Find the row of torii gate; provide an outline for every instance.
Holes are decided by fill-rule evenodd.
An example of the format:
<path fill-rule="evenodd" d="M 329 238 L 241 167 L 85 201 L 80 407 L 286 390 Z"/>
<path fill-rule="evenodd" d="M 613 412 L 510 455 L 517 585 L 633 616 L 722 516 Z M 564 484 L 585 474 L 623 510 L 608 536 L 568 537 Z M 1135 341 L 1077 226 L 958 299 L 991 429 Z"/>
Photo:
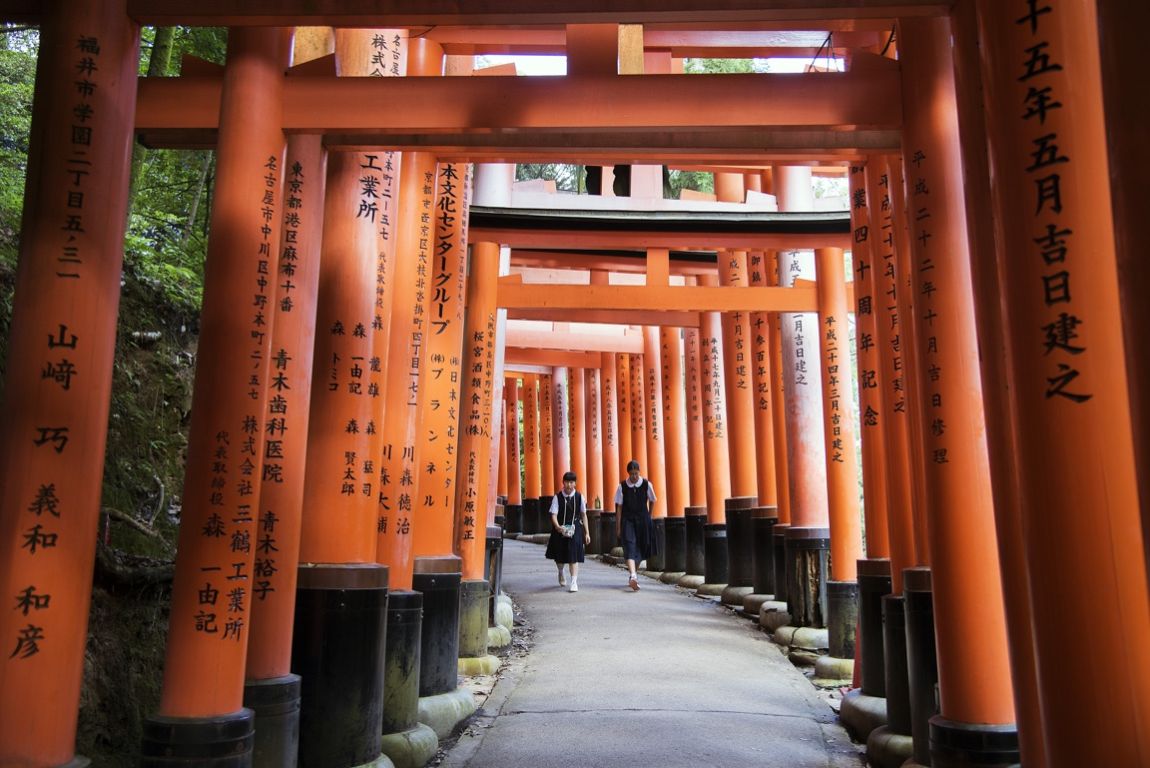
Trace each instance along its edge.
<path fill-rule="evenodd" d="M 110 386 L 132 132 L 156 146 L 215 146 L 219 157 L 163 698 L 144 741 L 144 765 L 250 765 L 255 741 L 283 728 L 277 746 L 256 746 L 267 766 L 294 762 L 290 715 L 303 687 L 299 765 L 364 765 L 380 759 L 381 733 L 413 743 L 434 701 L 457 708 L 456 658 L 487 655 L 491 531 L 500 494 L 527 530 L 531 497 L 547 495 L 568 459 L 606 500 L 623 461 L 638 456 L 664 493 L 664 536 L 696 517 L 712 541 L 753 519 L 775 520 L 785 542 L 827 542 L 831 558 L 805 558 L 832 582 L 889 578 L 885 673 L 863 694 L 885 693 L 890 730 L 912 735 L 912 764 L 979 764 L 1150 765 L 1150 600 L 1147 595 L 1145 411 L 1146 327 L 1139 171 L 1146 168 L 1134 87 L 1136 10 L 1112 2 L 825 2 L 798 11 L 785 2 L 695 4 L 682 0 L 585 9 L 578 16 L 508 0 L 468 14 L 426 3 L 278 3 L 240 13 L 211 0 L 186 8 L 164 0 L 3 2 L 0 17 L 41 24 L 41 48 L 2 434 L 2 575 L 9 606 L 0 624 L 0 765 L 82 765 L 74 746 Z M 610 258 L 558 255 L 563 266 L 589 265 L 589 286 L 515 284 L 499 246 L 533 244 L 522 229 L 469 217 L 469 164 L 541 157 L 612 163 L 674 162 L 774 169 L 715 175 L 719 199 L 738 199 L 749 186 L 775 195 L 783 212 L 808 208 L 810 163 L 850 160 L 851 222 L 847 235 L 781 233 L 767 224 L 697 231 L 665 224 L 588 236 L 565 224 L 572 244 L 643 250 L 644 287 L 609 285 Z M 760 51 L 745 35 L 810 27 L 848 34 L 894 25 L 898 45 L 849 47 L 846 73 L 686 77 L 670 73 L 674 55 L 695 46 Z M 548 362 L 550 381 L 523 376 L 524 446 L 512 426 L 518 390 L 498 308 L 523 316 L 629 321 L 644 326 L 642 347 Z M 157 82 L 137 80 L 138 22 L 231 25 L 227 67 Z M 545 80 L 444 77 L 444 53 L 497 41 L 511 50 L 566 46 L 569 76 Z M 928 721 L 907 712 L 932 711 L 934 680 L 906 682 L 893 626 L 931 595 L 939 713 Z M 861 539 L 849 398 L 847 296 L 842 248 L 852 249 L 866 535 Z M 567 375 L 575 410 L 597 393 L 601 460 L 595 461 L 595 426 L 564 436 Z M 391 650 L 421 657 L 419 676 L 383 682 Z M 1080 662 L 1083 631 L 1108 643 L 1109 668 Z M 817 290 L 794 282 L 808 249 L 817 249 Z M 745 589 L 748 565 L 728 557 L 725 586 Z M 335 68 L 318 33 L 296 24 L 335 25 Z M 710 547 L 703 580 L 721 583 L 720 548 Z M 644 438 L 625 428 L 624 409 L 646 413 Z M 717 251 L 714 268 L 698 268 L 698 249 Z M 477 165 L 476 195 L 496 169 Z M 511 481 L 524 459 L 526 488 Z"/>

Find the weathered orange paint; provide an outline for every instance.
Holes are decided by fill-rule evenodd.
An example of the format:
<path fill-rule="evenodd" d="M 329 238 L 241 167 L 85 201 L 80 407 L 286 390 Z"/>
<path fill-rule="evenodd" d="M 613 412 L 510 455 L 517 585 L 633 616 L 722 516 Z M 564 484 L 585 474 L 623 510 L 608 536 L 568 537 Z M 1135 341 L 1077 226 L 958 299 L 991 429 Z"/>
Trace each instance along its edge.
<path fill-rule="evenodd" d="M 570 469 L 576 473 L 578 479 L 577 486 L 585 496 L 589 496 L 588 491 L 587 456 L 587 398 L 586 381 L 583 369 L 577 368 L 569 368 L 569 379 L 571 414 Z"/>
<path fill-rule="evenodd" d="M 285 218 L 277 260 L 277 295 L 273 310 L 271 359 L 272 364 L 265 424 L 270 425 L 283 418 L 285 428 L 273 438 L 269 433 L 262 457 L 262 481 L 257 539 L 268 546 L 257 550 L 254 565 L 255 588 L 246 667 L 247 679 L 269 679 L 289 675 L 297 567 L 299 561 L 315 336 L 315 318 L 321 257 L 323 202 L 325 195 L 326 157 L 319 136 L 288 137 L 284 182 Z"/>
<path fill-rule="evenodd" d="M 417 556 L 451 554 L 453 543 L 455 483 L 459 421 L 461 363 L 463 339 L 464 301 L 467 256 L 466 227 L 470 202 L 471 172 L 468 164 L 441 163 L 436 171 L 434 207 L 431 213 L 432 250 L 429 255 L 431 279 L 421 291 L 425 294 L 426 329 L 420 351 L 423 357 L 419 386 L 417 491 L 413 498 L 418 517 L 414 532 L 414 551 Z M 424 225 L 421 218 L 420 235 Z"/>
<path fill-rule="evenodd" d="M 819 249 L 815 251 L 818 294 L 820 298 L 819 335 L 822 364 L 823 402 L 826 454 L 826 470 L 831 538 L 831 577 L 838 581 L 855 581 L 857 577 L 857 562 L 863 555 L 858 486 L 858 468 L 856 459 L 849 332 L 845 276 L 844 255 L 842 249 Z"/>
<path fill-rule="evenodd" d="M 539 444 L 540 448 L 541 488 L 540 496 L 547 496 L 554 495 L 557 491 L 554 446 L 553 410 L 552 406 L 553 392 L 552 375 L 541 375 L 538 380 L 538 403 L 540 439 Z"/>
<path fill-rule="evenodd" d="M 941 715 L 961 723 L 1014 723 L 1014 712 L 985 431 L 965 217 L 949 18 L 899 21 L 904 94 L 909 109 L 905 126 L 904 155 L 911 223 L 914 288 L 921 333 L 917 341 L 920 363 L 932 372 L 923 380 L 924 462 Z M 968 620 L 977 611 L 983 642 L 969 643 Z M 1120 342 L 1114 341 L 1120 358 Z"/>
<path fill-rule="evenodd" d="M 736 496 L 758 496 L 753 373 L 753 356 L 750 312 L 722 312 L 724 361 L 724 374 L 730 430 L 729 441 L 732 493 Z M 747 262 L 747 251 L 719 251 L 717 258 L 720 283 L 725 286 L 746 288 L 750 285 Z M 741 174 L 737 176 L 741 189 Z"/>
<path fill-rule="evenodd" d="M 488 467 L 491 449 L 493 390 L 496 338 L 496 286 L 499 268 L 499 247 L 497 243 L 479 242 L 472 246 L 468 275 L 465 328 L 464 369 L 473 373 L 463 377 L 460 397 L 467 414 L 461 420 L 455 523 L 457 552 L 462 559 L 462 578 L 468 580 L 483 579 L 484 568 L 486 504 L 490 474 Z"/>
<path fill-rule="evenodd" d="M 888 511 L 885 442 L 885 425 L 888 417 L 884 409 L 876 321 L 879 297 L 875 288 L 877 269 L 872 243 L 880 237 L 875 212 L 867 195 L 865 168 L 860 164 L 850 168 L 849 183 L 853 235 L 852 262 L 854 271 L 856 334 L 856 361 L 858 376 L 860 437 L 862 458 L 866 552 L 867 558 L 888 558 L 890 554 L 890 540 L 887 515 Z"/>
<path fill-rule="evenodd" d="M 553 468 L 551 480 L 555 485 L 556 491 L 561 488 L 561 475 L 571 468 L 570 412 L 569 377 L 569 368 L 558 366 L 553 368 L 551 380 L 551 414 Z"/>
<path fill-rule="evenodd" d="M 917 564 L 910 471 L 909 424 L 908 413 L 910 406 L 905 376 L 906 333 L 908 326 L 898 304 L 898 295 L 910 289 L 898 280 L 900 254 L 896 251 L 890 188 L 892 184 L 886 157 L 869 158 L 865 171 L 865 185 L 872 210 L 871 225 L 876 232 L 873 256 L 873 306 L 875 313 L 875 341 L 881 364 L 876 377 L 882 389 L 882 398 L 886 456 L 889 542 L 893 594 L 902 594 L 902 570 Z"/>
<path fill-rule="evenodd" d="M 643 327 L 644 347 L 643 361 L 645 374 L 642 395 L 645 407 L 647 460 L 642 473 L 653 485 L 656 490 L 657 500 L 652 506 L 651 513 L 653 518 L 667 517 L 665 438 L 662 411 L 662 370 L 660 352 L 659 329 L 654 327 Z"/>
<path fill-rule="evenodd" d="M 586 423 L 587 445 L 587 457 L 586 461 L 587 471 L 586 489 L 589 510 L 598 498 L 601 505 L 606 494 L 603 481 L 604 458 L 603 441 L 603 400 L 599 368 L 589 368 L 584 371 L 586 382 L 587 404 Z"/>
<path fill-rule="evenodd" d="M 603 424 L 603 470 L 602 474 L 604 494 L 602 501 L 604 511 L 609 509 L 608 493 L 613 494 L 614 485 L 622 479 L 623 432 L 620 414 L 621 402 L 619 394 L 621 365 L 615 353 L 602 353 L 600 377 L 602 392 Z"/>
<path fill-rule="evenodd" d="M 814 361 L 818 358 L 817 349 L 818 317 L 810 313 L 787 313 L 780 316 L 780 324 L 785 385 L 783 391 L 785 406 L 789 480 L 791 525 L 795 527 L 825 528 L 828 524 L 828 508 L 820 378 L 814 369 Z M 780 211 L 809 211 L 814 207 L 809 167 L 775 167 L 775 179 Z M 780 252 L 778 261 L 780 285 L 793 286 L 802 260 L 810 257 L 797 251 Z"/>
<path fill-rule="evenodd" d="M 426 278 L 431 266 L 432 214 L 435 192 L 436 158 L 426 153 L 413 152 L 404 154 L 399 179 L 397 222 L 395 226 L 396 254 L 393 285 L 397 287 L 393 297 L 384 405 L 377 560 L 389 568 L 389 586 L 394 589 L 411 589 L 415 552 L 414 529 L 418 527 L 421 501 L 418 495 L 419 441 L 419 389 L 426 370 L 423 365 L 424 341 L 427 337 L 427 307 L 430 296 Z M 423 76 L 441 74 L 443 51 L 424 39 L 408 40 L 407 76 Z"/>
<path fill-rule="evenodd" d="M 631 354 L 629 358 L 629 386 L 627 394 L 630 402 L 631 452 L 631 457 L 640 463 L 643 473 L 646 474 L 648 469 L 647 440 L 647 420 L 645 402 L 645 363 L 642 355 Z"/>
<path fill-rule="evenodd" d="M 686 436 L 687 424 L 683 368 L 683 352 L 679 328 L 660 328 L 660 348 L 663 426 L 665 445 L 665 494 L 667 501 L 667 517 L 680 517 L 684 515 L 685 507 L 690 505 L 688 460 Z"/>
<path fill-rule="evenodd" d="M 29 148 L 22 228 L 0 423 L 0 577 L 6 602 L 0 625 L 4 652 L 0 661 L 0 763 L 35 767 L 63 765 L 73 759 L 84 662 L 110 399 L 127 205 L 139 29 L 127 18 L 124 2 L 61 2 L 43 21 Z M 73 135 L 73 110 L 81 103 L 92 107 L 90 144 Z M 90 57 L 99 68 L 84 78 L 98 85 L 87 99 L 76 96 L 77 65 Z M 92 35 L 98 40 L 98 52 L 81 42 Z M 82 194 L 83 208 L 78 210 L 71 194 Z"/>
<path fill-rule="evenodd" d="M 524 466 L 524 497 L 529 498 L 537 498 L 542 494 L 541 485 L 541 475 L 539 399 L 539 388 L 538 377 L 530 374 L 524 374 L 522 381 L 523 432 L 522 451 Z"/>
<path fill-rule="evenodd" d="M 521 471 L 523 467 L 520 445 L 519 412 L 520 388 L 518 379 L 509 377 L 505 379 L 504 395 L 506 416 L 503 422 L 505 467 L 502 473 L 506 489 L 508 504 L 521 505 L 524 493 L 524 485 Z"/>
<path fill-rule="evenodd" d="M 1018 506 L 1030 579 L 1030 600 L 1047 765 L 1060 767 L 1095 762 L 1135 765 L 1150 762 L 1150 736 L 1143 725 L 1150 716 L 1150 611 L 1141 525 L 1132 426 L 1127 389 L 1119 283 L 1123 279 L 1109 213 L 1112 177 L 1134 169 L 1108 167 L 1097 18 L 1093 4 L 1051 4 L 1044 12 L 1007 21 L 1004 10 L 980 1 L 984 87 L 986 91 L 1001 298 L 998 311 L 1005 322 L 1017 457 Z M 1056 594 L 1091 604 L 1091 631 L 1122 639 L 1115 647 L 1120 675 L 1102 678 L 1065 661 L 1070 639 L 1055 621 Z M 1052 99 L 1039 102 L 1032 91 Z"/>
<path fill-rule="evenodd" d="M 758 504 L 763 506 L 776 507 L 778 502 L 772 405 L 774 397 L 771 378 L 772 364 L 770 353 L 769 312 L 752 312 L 750 316 L 750 358 L 752 398 L 756 452 L 755 451 Z M 748 254 L 747 264 L 749 286 L 767 286 L 768 253 L 755 251 Z"/>
<path fill-rule="evenodd" d="M 768 331 L 768 352 L 771 363 L 770 372 L 775 394 L 771 410 L 773 427 L 778 520 L 780 524 L 790 524 L 791 518 L 789 467 L 787 444 L 787 429 L 785 403 L 785 393 L 786 387 L 782 361 L 782 342 L 780 317 L 778 313 L 769 313 L 767 317 Z M 766 265 L 768 277 L 768 284 L 775 285 L 779 284 L 779 253 L 769 250 Z"/>
<path fill-rule="evenodd" d="M 700 333 L 700 390 L 703 414 L 706 500 L 709 524 L 725 524 L 725 500 L 731 496 L 728 437 L 728 421 L 725 404 L 722 328 L 720 314 L 711 312 L 702 315 Z M 701 285 L 715 285 L 718 281 L 716 276 L 701 276 L 699 280 Z"/>
<path fill-rule="evenodd" d="M 262 453 L 270 342 L 267 311 L 252 294 L 274 301 L 275 289 L 263 276 L 272 272 L 271 255 L 279 243 L 279 210 L 284 144 L 277 117 L 284 69 L 288 59 L 290 31 L 270 29 L 230 30 L 224 82 L 217 184 L 213 203 L 199 346 L 200 359 L 213 362 L 197 370 L 188 451 L 184 498 L 160 707 L 163 717 L 198 717 L 236 712 L 241 708 L 252 590 L 261 474 L 257 469 Z M 251 542 L 237 551 L 232 542 Z"/>
<path fill-rule="evenodd" d="M 684 382 L 686 398 L 687 426 L 686 432 L 689 478 L 689 506 L 706 506 L 706 466 L 703 442 L 704 438 L 704 419 L 702 399 L 701 347 L 700 332 L 698 328 L 685 328 L 684 333 Z M 686 282 L 691 283 L 698 279 L 689 276 Z"/>

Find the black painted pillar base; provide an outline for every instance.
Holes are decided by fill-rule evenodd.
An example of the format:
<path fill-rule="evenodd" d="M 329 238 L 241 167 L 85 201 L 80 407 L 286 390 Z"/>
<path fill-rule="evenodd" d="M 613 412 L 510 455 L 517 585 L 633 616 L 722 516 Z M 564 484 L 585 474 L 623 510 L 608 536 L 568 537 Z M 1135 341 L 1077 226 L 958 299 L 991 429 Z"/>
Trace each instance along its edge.
<path fill-rule="evenodd" d="M 254 712 L 245 708 L 234 713 L 206 718 L 178 718 L 154 716 L 144 721 L 140 768 L 174 768 L 181 765 L 190 768 L 250 768 L 252 764 L 254 739 Z"/>
<path fill-rule="evenodd" d="M 916 567 L 903 570 L 905 623 L 907 650 L 908 686 L 911 710 L 911 733 L 914 745 L 913 754 L 915 761 L 923 765 L 930 765 L 930 718 L 937 714 L 935 691 L 938 680 L 937 658 L 934 632 L 931 572 L 930 567 Z"/>
<path fill-rule="evenodd" d="M 666 518 L 657 518 L 652 520 L 653 525 L 654 543 L 654 547 L 655 553 L 646 560 L 647 571 L 660 573 L 664 570 L 666 546 L 665 541 L 665 522 Z"/>
<path fill-rule="evenodd" d="M 786 546 L 785 534 L 790 525 L 785 523 L 777 523 L 772 530 L 772 546 L 774 573 L 774 601 L 784 603 L 788 601 Z"/>
<path fill-rule="evenodd" d="M 539 502 L 538 498 L 524 498 L 521 508 L 521 524 L 519 532 L 523 534 L 531 534 L 538 533 L 538 508 Z"/>
<path fill-rule="evenodd" d="M 390 593 L 387 611 L 387 623 L 384 701 L 382 728 L 382 734 L 398 733 L 409 729 L 417 723 L 419 691 L 423 602 L 423 594 L 413 590 L 395 590 Z"/>
<path fill-rule="evenodd" d="M 1020 765 L 1020 745 L 1016 725 L 971 724 L 956 722 L 937 715 L 929 720 L 931 766 L 936 768 L 1011 768 Z"/>
<path fill-rule="evenodd" d="M 459 614 L 459 642 L 458 657 L 463 658 L 474 658 L 487 656 L 488 652 L 487 638 L 488 620 L 488 608 L 490 589 L 488 582 L 481 580 L 462 580 L 460 587 Z"/>
<path fill-rule="evenodd" d="M 787 562 L 787 602 L 792 626 L 823 628 L 827 626 L 827 607 L 826 584 L 829 568 L 830 531 L 826 528 L 811 528 L 790 526 L 785 533 L 785 555 Z"/>
<path fill-rule="evenodd" d="M 602 509 L 587 509 L 588 523 L 588 532 L 592 538 L 586 549 L 586 555 L 596 555 L 602 553 L 602 540 L 601 521 Z"/>
<path fill-rule="evenodd" d="M 704 585 L 727 585 L 729 581 L 729 566 L 727 542 L 727 524 L 708 524 L 704 525 L 705 566 L 704 571 Z"/>
<path fill-rule="evenodd" d="M 505 519 L 505 531 L 508 533 L 518 534 L 523 532 L 523 504 L 512 504 L 505 507 L 504 515 Z"/>
<path fill-rule="evenodd" d="M 484 572 L 484 578 L 489 586 L 489 591 L 487 611 L 489 619 L 493 624 L 495 609 L 495 598 L 502 592 L 503 541 L 500 530 L 491 526 L 487 527 Z"/>
<path fill-rule="evenodd" d="M 253 768 L 295 768 L 298 761 L 298 751 L 301 693 L 301 678 L 293 673 L 277 678 L 257 680 L 248 680 L 245 684 L 244 705 L 255 713 L 255 738 L 253 750 Z"/>
<path fill-rule="evenodd" d="M 686 550 L 686 574 L 704 575 L 706 571 L 706 557 L 705 528 L 707 519 L 706 508 L 700 506 L 686 507 L 685 524 Z"/>
<path fill-rule="evenodd" d="M 756 498 L 744 496 L 725 499 L 726 537 L 728 576 L 726 584 L 731 587 L 753 587 L 753 543 L 751 522 Z"/>
<path fill-rule="evenodd" d="M 299 566 L 292 651 L 292 668 L 302 677 L 298 768 L 338 768 L 368 764 L 378 759 L 381 753 L 388 588 L 388 568 L 377 564 Z"/>
<path fill-rule="evenodd" d="M 883 627 L 885 683 L 888 723 L 887 727 L 894 733 L 907 736 L 911 736 L 911 712 L 910 705 L 905 623 L 905 598 L 901 595 L 890 594 L 881 598 Z"/>
<path fill-rule="evenodd" d="M 753 594 L 775 595 L 775 588 L 773 536 L 774 527 L 778 523 L 776 507 L 758 507 L 753 510 L 751 525 L 752 555 L 752 580 Z"/>
<path fill-rule="evenodd" d="M 458 678 L 461 560 L 456 555 L 444 556 L 417 557 L 414 564 L 413 589 L 423 593 L 423 615 L 421 645 L 420 697 L 434 696 L 456 690 Z"/>
<path fill-rule="evenodd" d="M 858 583 L 854 581 L 827 581 L 828 630 L 828 656 L 839 659 L 854 659 L 856 644 L 856 632 L 858 616 Z"/>
<path fill-rule="evenodd" d="M 608 511 L 604 510 L 600 516 L 599 522 L 601 549 L 600 554 L 605 555 L 609 555 L 613 549 L 618 546 L 618 537 L 616 529 L 616 523 L 617 513 L 613 511 Z"/>
<path fill-rule="evenodd" d="M 686 519 L 680 515 L 679 517 L 667 517 L 664 522 L 664 541 L 665 545 L 664 572 L 685 573 L 687 569 L 686 546 Z"/>
<path fill-rule="evenodd" d="M 879 559 L 863 559 L 858 561 L 859 601 L 858 605 L 859 627 L 859 641 L 861 645 L 861 689 L 863 694 L 876 697 L 886 697 L 885 667 L 883 653 L 883 635 L 882 598 L 891 592 L 892 583 L 889 559 Z"/>
<path fill-rule="evenodd" d="M 540 533 L 549 534 L 552 529 L 550 519 L 550 506 L 553 500 L 553 495 L 539 497 L 536 513 L 536 533 Z"/>

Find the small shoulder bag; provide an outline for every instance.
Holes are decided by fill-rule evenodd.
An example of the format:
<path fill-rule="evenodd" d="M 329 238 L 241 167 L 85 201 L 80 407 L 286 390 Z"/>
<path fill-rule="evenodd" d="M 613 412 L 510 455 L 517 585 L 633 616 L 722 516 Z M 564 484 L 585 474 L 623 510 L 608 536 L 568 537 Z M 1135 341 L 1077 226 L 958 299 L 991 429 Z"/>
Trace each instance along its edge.
<path fill-rule="evenodd" d="M 575 513 L 579 497 L 577 492 L 571 496 L 572 512 L 569 524 L 561 522 L 566 515 L 561 514 L 566 511 L 567 502 L 567 498 L 560 494 L 563 504 L 563 509 L 560 516 L 561 527 L 562 535 L 569 538 L 574 536 L 575 530 Z"/>

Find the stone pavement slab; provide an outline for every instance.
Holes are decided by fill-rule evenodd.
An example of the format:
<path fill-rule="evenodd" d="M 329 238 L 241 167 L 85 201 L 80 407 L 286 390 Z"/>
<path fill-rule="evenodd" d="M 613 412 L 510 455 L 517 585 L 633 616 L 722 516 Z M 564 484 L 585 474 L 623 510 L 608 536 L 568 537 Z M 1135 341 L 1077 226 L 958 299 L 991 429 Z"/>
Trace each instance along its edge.
<path fill-rule="evenodd" d="M 504 590 L 511 595 L 534 630 L 532 651 L 503 672 L 486 703 L 440 765 L 446 768 L 484 768 L 610 766 L 675 768 L 679 766 L 776 766 L 783 768 L 856 768 L 863 765 L 861 745 L 853 745 L 825 700 L 756 625 L 730 613 L 716 603 L 640 575 L 640 592 L 627 589 L 626 571 L 590 560 L 582 565 L 577 594 L 558 586 L 554 564 L 543 557 L 543 546 L 509 540 L 504 542 Z"/>

